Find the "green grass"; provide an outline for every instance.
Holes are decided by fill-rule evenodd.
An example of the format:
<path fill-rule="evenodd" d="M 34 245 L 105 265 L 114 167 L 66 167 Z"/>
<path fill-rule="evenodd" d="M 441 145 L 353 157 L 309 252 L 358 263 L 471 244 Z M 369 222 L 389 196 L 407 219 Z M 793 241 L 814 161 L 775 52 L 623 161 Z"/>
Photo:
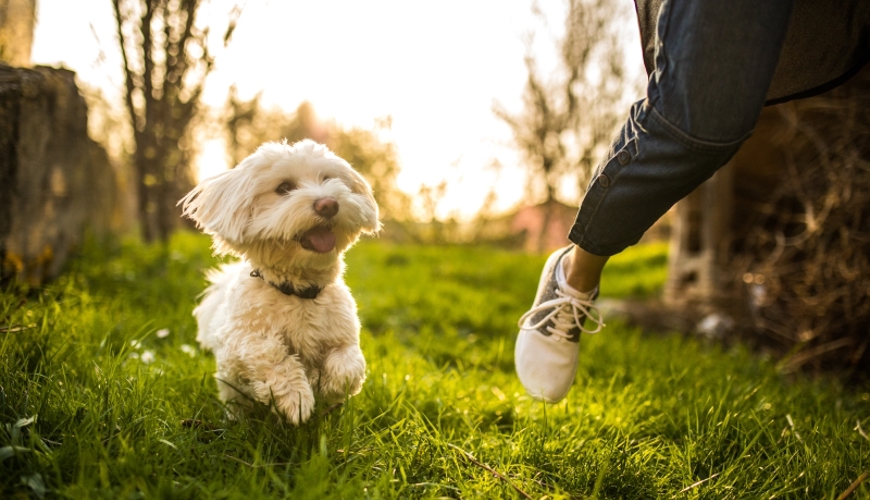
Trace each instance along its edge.
<path fill-rule="evenodd" d="M 212 377 L 214 358 L 194 347 L 195 325 L 190 313 L 204 284 L 200 270 L 214 264 L 204 237 L 182 233 L 165 249 L 128 243 L 116 248 L 91 247 L 58 282 L 40 291 L 10 290 L 0 296 L 0 498 L 101 498 L 518 498 L 512 484 L 534 498 L 835 498 L 870 465 L 870 443 L 855 427 L 870 431 L 870 387 L 845 389 L 830 380 L 783 379 L 772 364 L 740 349 L 725 350 L 676 335 L 650 335 L 614 322 L 604 332 L 581 340 L 581 366 L 574 389 L 563 403 L 545 406 L 526 397 L 512 370 L 515 319 L 530 305 L 544 258 L 483 248 L 409 247 L 368 240 L 349 252 L 347 279 L 358 301 L 364 326 L 362 341 L 369 372 L 362 393 L 340 408 L 319 407 L 313 420 L 299 428 L 283 424 L 264 407 L 238 422 L 226 422 Z M 656 245 L 635 248 L 613 260 L 602 283 L 605 296 L 654 295 L 665 279 L 665 247 Z M 870 487 L 865 483 L 849 498 L 870 498 Z"/>

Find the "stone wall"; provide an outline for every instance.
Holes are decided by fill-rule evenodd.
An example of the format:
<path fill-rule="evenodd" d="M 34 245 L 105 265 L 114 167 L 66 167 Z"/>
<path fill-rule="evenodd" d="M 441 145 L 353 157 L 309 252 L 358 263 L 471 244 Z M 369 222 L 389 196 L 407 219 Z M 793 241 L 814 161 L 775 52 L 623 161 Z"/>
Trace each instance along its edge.
<path fill-rule="evenodd" d="M 87 107 L 75 84 L 73 71 L 43 67 L 24 69 L 0 65 L 0 255 L 3 281 L 14 278 L 36 285 L 58 275 L 70 254 L 81 243 L 85 231 L 89 229 L 99 234 L 111 228 L 114 208 L 117 204 L 116 177 L 105 151 L 87 135 Z"/>

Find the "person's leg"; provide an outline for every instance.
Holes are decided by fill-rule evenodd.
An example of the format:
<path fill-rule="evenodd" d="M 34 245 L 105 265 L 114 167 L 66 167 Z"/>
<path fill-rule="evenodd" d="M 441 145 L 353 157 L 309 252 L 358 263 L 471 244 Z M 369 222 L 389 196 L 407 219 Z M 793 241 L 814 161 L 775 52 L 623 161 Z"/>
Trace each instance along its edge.
<path fill-rule="evenodd" d="M 515 349 L 516 370 L 524 386 L 534 398 L 554 403 L 564 397 L 573 381 L 577 364 L 579 336 L 587 319 L 602 327 L 593 302 L 598 292 L 597 285 L 607 258 L 636 243 L 646 230 L 677 201 L 683 198 L 729 160 L 752 131 L 763 104 L 778 61 L 792 9 L 793 0 L 667 0 L 662 4 L 657 27 L 658 41 L 655 72 L 650 78 L 646 99 L 636 103 L 604 161 L 598 167 L 589 186 L 569 237 L 574 247 L 554 253 L 545 266 L 533 307 L 520 321 L 520 332 Z"/>
<path fill-rule="evenodd" d="M 566 273 L 566 282 L 574 289 L 588 292 L 596 289 L 600 281 L 601 275 L 609 256 L 600 256 L 592 254 L 575 245 L 573 246 L 569 255 L 565 256 L 563 265 Z"/>
<path fill-rule="evenodd" d="M 790 18 L 793 0 L 675 1 L 667 0 L 662 7 L 657 28 L 656 69 L 649 81 L 647 98 L 634 105 L 606 160 L 598 166 L 568 238 L 579 247 L 567 268 L 570 283 L 589 290 L 595 284 L 608 255 L 613 255 L 636 243 L 647 229 L 672 206 L 706 180 L 730 159 L 754 128 L 775 70 Z"/>

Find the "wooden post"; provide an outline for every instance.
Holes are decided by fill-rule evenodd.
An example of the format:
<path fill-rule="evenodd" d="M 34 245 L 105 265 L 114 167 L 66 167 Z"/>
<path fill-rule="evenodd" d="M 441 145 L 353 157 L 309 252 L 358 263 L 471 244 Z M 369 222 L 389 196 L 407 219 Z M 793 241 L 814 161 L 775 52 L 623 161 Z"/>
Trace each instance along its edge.
<path fill-rule="evenodd" d="M 733 166 L 729 162 L 710 179 L 676 205 L 676 215 L 670 240 L 669 267 L 664 299 L 667 304 L 677 306 L 693 303 L 711 305 L 723 296 L 724 279 L 720 264 L 730 238 L 731 216 L 733 209 Z"/>

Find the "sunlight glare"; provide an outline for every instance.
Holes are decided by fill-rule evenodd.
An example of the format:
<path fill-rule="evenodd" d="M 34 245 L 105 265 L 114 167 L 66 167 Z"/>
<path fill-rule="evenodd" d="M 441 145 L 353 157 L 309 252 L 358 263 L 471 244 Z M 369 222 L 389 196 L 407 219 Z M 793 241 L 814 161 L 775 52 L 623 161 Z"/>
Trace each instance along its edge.
<path fill-rule="evenodd" d="M 337 0 L 322 2 L 249 1 L 229 48 L 218 52 L 216 68 L 207 83 L 203 99 L 206 106 L 219 110 L 225 103 L 229 86 L 236 83 L 241 99 L 249 99 L 262 90 L 262 104 L 292 111 L 303 101 L 311 102 L 320 117 L 348 126 L 371 128 L 378 118 L 392 117 L 392 131 L 401 164 L 400 188 L 414 195 L 422 185 L 435 186 L 446 180 L 449 188 L 438 211 L 439 218 L 452 214 L 467 218 L 477 212 L 491 188 L 498 192 L 497 207 L 505 211 L 523 199 L 525 183 L 518 153 L 510 146 L 510 130 L 491 113 L 496 100 L 512 111 L 519 111 L 525 78 L 523 36 L 534 23 L 530 0 L 460 2 L 452 0 L 435 4 L 392 0 L 364 2 Z M 40 0 L 33 54 L 35 64 L 62 64 L 76 71 L 79 81 L 102 89 L 119 104 L 123 81 L 110 4 L 102 0 L 79 2 Z M 197 164 L 200 179 L 228 168 L 220 131 L 203 140 Z M 217 24 L 228 10 L 231 0 L 214 0 L 209 15 Z M 540 4 L 558 22 L 562 3 Z M 504 166 L 497 177 L 489 167 L 495 160 Z"/>

